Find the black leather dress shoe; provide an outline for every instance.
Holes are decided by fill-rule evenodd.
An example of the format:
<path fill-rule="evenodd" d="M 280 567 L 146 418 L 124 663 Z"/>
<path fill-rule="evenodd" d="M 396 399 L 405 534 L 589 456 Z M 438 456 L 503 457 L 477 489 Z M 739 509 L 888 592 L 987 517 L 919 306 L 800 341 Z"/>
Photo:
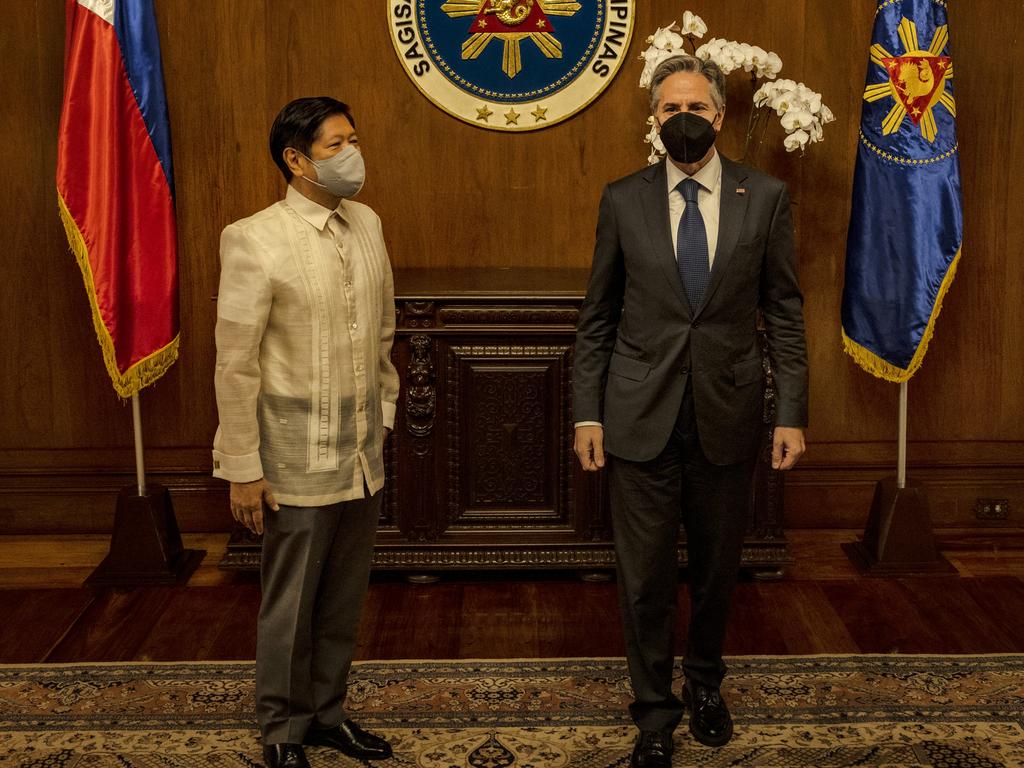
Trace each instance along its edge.
<path fill-rule="evenodd" d="M 733 724 L 731 716 L 718 688 L 709 687 L 687 679 L 683 692 L 683 702 L 690 710 L 689 730 L 698 742 L 707 746 L 720 747 L 727 743 L 733 736 Z"/>
<path fill-rule="evenodd" d="M 263 756 L 266 768 L 310 768 L 302 746 L 298 744 L 284 743 L 263 745 Z"/>
<path fill-rule="evenodd" d="M 674 747 L 671 733 L 656 731 L 641 731 L 637 736 L 630 759 L 630 768 L 671 768 L 671 755 Z"/>
<path fill-rule="evenodd" d="M 312 746 L 322 746 L 336 749 L 349 756 L 366 760 L 391 758 L 393 750 L 387 741 L 362 729 L 351 720 L 346 720 L 335 728 L 323 729 L 310 728 L 305 737 L 304 744 Z"/>

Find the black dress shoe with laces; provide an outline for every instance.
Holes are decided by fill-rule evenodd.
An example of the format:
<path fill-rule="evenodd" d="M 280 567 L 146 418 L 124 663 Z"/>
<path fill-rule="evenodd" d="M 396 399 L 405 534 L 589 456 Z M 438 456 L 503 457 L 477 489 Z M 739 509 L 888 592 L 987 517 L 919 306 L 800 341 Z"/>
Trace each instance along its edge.
<path fill-rule="evenodd" d="M 706 686 L 688 679 L 683 687 L 683 700 L 690 713 L 689 730 L 699 743 L 712 747 L 720 747 L 727 743 L 733 736 L 733 724 L 731 716 L 718 688 Z"/>
<path fill-rule="evenodd" d="M 630 768 L 671 768 L 671 756 L 674 746 L 671 732 L 653 731 L 641 731 L 637 736 L 630 759 Z"/>
<path fill-rule="evenodd" d="M 263 756 L 266 768 L 311 768 L 305 755 L 302 745 L 289 743 L 278 743 L 276 744 L 268 744 L 263 746 Z"/>
<path fill-rule="evenodd" d="M 393 749 L 386 740 L 362 729 L 351 720 L 346 720 L 337 727 L 326 729 L 310 728 L 303 742 L 307 745 L 334 748 L 351 757 L 366 760 L 391 758 Z"/>

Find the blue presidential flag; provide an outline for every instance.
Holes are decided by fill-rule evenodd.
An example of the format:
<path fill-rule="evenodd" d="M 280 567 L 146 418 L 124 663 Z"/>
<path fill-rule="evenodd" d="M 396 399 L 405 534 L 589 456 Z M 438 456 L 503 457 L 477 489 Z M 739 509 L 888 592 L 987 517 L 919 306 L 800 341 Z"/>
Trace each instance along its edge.
<path fill-rule="evenodd" d="M 847 248 L 842 309 L 843 348 L 867 371 L 888 381 L 905 382 L 920 368 L 945 294 L 952 282 L 961 251 L 963 225 L 952 66 L 945 0 L 878 0 L 862 110 Z"/>

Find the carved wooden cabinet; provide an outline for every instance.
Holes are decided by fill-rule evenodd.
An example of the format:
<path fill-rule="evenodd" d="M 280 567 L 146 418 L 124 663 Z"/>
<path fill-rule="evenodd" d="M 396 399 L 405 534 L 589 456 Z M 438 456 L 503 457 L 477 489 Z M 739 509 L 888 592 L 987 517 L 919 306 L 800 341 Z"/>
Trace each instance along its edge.
<path fill-rule="evenodd" d="M 573 452 L 572 379 L 575 326 L 588 275 L 585 269 L 440 269 L 395 271 L 397 327 L 393 356 L 402 384 L 395 429 L 386 447 L 387 484 L 374 561 L 376 568 L 422 572 L 456 569 L 561 568 L 596 571 L 615 567 L 604 475 L 582 472 Z M 742 562 L 763 577 L 777 576 L 788 557 L 782 528 L 782 479 L 762 460 L 751 493 L 751 516 Z M 236 531 L 224 562 L 225 567 L 252 567 L 258 564 L 258 542 Z M 767 439 L 772 402 L 770 386 L 765 406 L 765 433 Z"/>

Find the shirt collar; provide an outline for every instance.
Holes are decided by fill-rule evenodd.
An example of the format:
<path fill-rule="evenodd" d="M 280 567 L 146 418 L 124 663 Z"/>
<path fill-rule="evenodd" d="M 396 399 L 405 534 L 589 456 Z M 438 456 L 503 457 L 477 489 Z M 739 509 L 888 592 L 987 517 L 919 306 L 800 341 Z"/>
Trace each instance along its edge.
<path fill-rule="evenodd" d="M 693 178 L 705 189 L 714 193 L 721 182 L 722 164 L 720 156 L 716 149 L 711 159 L 695 174 L 691 177 L 681 171 L 667 156 L 665 161 L 666 165 L 668 190 L 670 194 L 678 185 L 682 181 L 688 178 Z"/>
<path fill-rule="evenodd" d="M 323 231 L 332 213 L 337 213 L 341 219 L 345 221 L 344 200 L 340 202 L 337 208 L 333 210 L 326 208 L 306 197 L 293 186 L 289 185 L 286 195 L 285 201 L 304 219 L 318 230 Z"/>

